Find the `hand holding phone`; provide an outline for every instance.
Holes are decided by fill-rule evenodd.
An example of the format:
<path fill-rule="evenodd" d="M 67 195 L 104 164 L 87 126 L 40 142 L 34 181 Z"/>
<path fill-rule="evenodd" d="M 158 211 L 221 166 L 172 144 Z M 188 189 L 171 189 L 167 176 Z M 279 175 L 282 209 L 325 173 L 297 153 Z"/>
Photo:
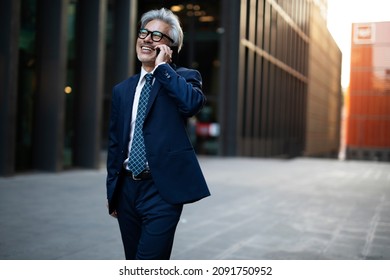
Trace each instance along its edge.
<path fill-rule="evenodd" d="M 155 47 L 156 55 L 156 59 L 155 63 L 156 65 L 164 62 L 169 63 L 173 62 L 172 61 L 172 55 L 173 51 L 172 50 L 169 46 L 165 45 L 159 45 Z"/>

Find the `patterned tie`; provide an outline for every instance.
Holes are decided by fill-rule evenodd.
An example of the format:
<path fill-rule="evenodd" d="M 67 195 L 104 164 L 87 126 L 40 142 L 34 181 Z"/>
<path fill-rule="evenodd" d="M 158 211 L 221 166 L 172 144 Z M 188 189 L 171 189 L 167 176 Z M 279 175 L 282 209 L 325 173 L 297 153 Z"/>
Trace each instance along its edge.
<path fill-rule="evenodd" d="M 145 76 L 146 82 L 141 91 L 139 101 L 135 126 L 133 139 L 131 147 L 130 156 L 128 164 L 129 169 L 133 174 L 135 176 L 139 175 L 145 168 L 146 164 L 146 156 L 144 140 L 142 130 L 145 117 L 146 109 L 152 85 L 153 74 L 146 74 Z"/>

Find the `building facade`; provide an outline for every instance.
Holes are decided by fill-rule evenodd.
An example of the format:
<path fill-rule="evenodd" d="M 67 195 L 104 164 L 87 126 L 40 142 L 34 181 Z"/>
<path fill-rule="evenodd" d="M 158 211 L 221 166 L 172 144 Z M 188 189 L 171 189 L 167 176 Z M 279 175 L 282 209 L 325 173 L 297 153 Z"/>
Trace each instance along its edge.
<path fill-rule="evenodd" d="M 0 175 L 11 175 L 16 172 L 34 170 L 59 171 L 70 167 L 99 168 L 101 161 L 101 151 L 104 140 L 103 132 L 107 122 L 103 111 L 107 114 L 106 95 L 106 86 L 127 77 L 134 72 L 135 59 L 134 55 L 135 25 L 137 10 L 136 1 L 110 1 L 106 0 L 90 1 L 62 0 L 7 0 L 1 1 L 0 12 L 1 23 L 0 74 L 1 113 L 0 122 Z"/>
<path fill-rule="evenodd" d="M 354 23 L 352 26 L 352 37 L 351 56 L 350 83 L 346 98 L 346 159 L 356 159 L 386 161 L 390 161 L 390 35 L 390 22 L 373 22 L 371 23 Z"/>
<path fill-rule="evenodd" d="M 223 25 L 226 31 L 221 43 L 232 47 L 221 51 L 221 68 L 222 74 L 221 78 L 219 111 L 221 126 L 220 148 L 223 155 L 232 155 L 288 158 L 298 156 L 336 156 L 339 148 L 340 138 L 341 82 L 341 52 L 326 27 L 327 1 L 279 1 L 269 0 L 263 1 L 245 0 L 238 2 L 231 0 L 226 2 L 222 9 L 226 9 Z"/>
<path fill-rule="evenodd" d="M 327 8 L 323 0 L 319 5 L 313 5 L 311 9 L 310 22 L 310 31 L 309 33 L 310 41 L 308 67 L 308 83 L 306 120 L 305 143 L 305 147 L 303 155 L 308 156 L 331 157 L 337 157 L 339 153 L 341 137 L 340 130 L 342 104 L 341 75 L 341 65 L 342 55 L 337 45 L 326 27 L 326 19 L 324 10 Z"/>
<path fill-rule="evenodd" d="M 327 1 L 303 0 L 292 1 L 262 0 L 177 1 L 173 0 L 101 0 L 91 1 L 69 0 L 6 0 L 0 2 L 0 109 L 0 175 L 7 175 L 30 170 L 58 171 L 72 167 L 98 168 L 101 162 L 101 152 L 107 146 L 107 131 L 112 86 L 139 70 L 134 51 L 138 19 L 145 10 L 164 6 L 175 11 L 181 19 L 185 33 L 184 47 L 179 57 L 179 65 L 195 68 L 201 72 L 204 80 L 204 89 L 208 102 L 204 110 L 192 120 L 194 145 L 199 153 L 234 156 L 284 157 L 305 156 L 329 156 L 337 150 L 340 95 L 340 53 L 327 31 L 324 16 Z"/>

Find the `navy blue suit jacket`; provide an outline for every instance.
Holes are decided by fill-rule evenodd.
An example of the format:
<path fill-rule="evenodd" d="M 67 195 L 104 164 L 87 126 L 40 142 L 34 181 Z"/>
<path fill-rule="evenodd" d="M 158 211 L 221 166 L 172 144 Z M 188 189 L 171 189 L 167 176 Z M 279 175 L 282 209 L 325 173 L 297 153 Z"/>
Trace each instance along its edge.
<path fill-rule="evenodd" d="M 205 97 L 201 89 L 202 85 L 201 76 L 198 71 L 184 68 L 173 69 L 168 63 L 156 67 L 154 74 L 155 79 L 149 99 L 143 130 L 147 161 L 151 170 L 153 180 L 163 199 L 172 204 L 180 204 L 193 202 L 210 195 L 208 188 L 191 143 L 186 133 L 186 120 L 197 113 L 205 103 Z M 113 89 L 109 134 L 109 141 L 107 161 L 107 196 L 110 214 L 115 208 L 115 198 L 118 183 L 123 175 L 123 163 L 128 155 L 128 149 L 132 108 L 136 87 L 141 74 L 137 74 L 116 85 Z"/>

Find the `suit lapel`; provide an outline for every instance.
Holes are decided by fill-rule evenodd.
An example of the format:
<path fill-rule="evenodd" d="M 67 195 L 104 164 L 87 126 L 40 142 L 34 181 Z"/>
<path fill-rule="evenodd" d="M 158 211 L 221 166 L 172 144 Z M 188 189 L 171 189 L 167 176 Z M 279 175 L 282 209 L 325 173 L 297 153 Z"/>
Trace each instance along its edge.
<path fill-rule="evenodd" d="M 123 143 L 129 143 L 130 130 L 132 111 L 135 93 L 136 88 L 141 74 L 137 74 L 137 75 L 130 78 L 124 89 L 123 105 L 122 109 L 124 118 L 123 129 Z M 150 93 L 148 104 L 146 110 L 146 119 L 149 112 L 154 102 L 161 87 L 161 85 L 156 79 Z"/>
<path fill-rule="evenodd" d="M 131 77 L 125 87 L 124 92 L 124 98 L 123 107 L 122 107 L 124 119 L 123 128 L 123 143 L 128 143 L 130 134 L 130 130 L 132 111 L 136 87 L 137 86 L 140 76 L 139 74 L 135 76 Z"/>

